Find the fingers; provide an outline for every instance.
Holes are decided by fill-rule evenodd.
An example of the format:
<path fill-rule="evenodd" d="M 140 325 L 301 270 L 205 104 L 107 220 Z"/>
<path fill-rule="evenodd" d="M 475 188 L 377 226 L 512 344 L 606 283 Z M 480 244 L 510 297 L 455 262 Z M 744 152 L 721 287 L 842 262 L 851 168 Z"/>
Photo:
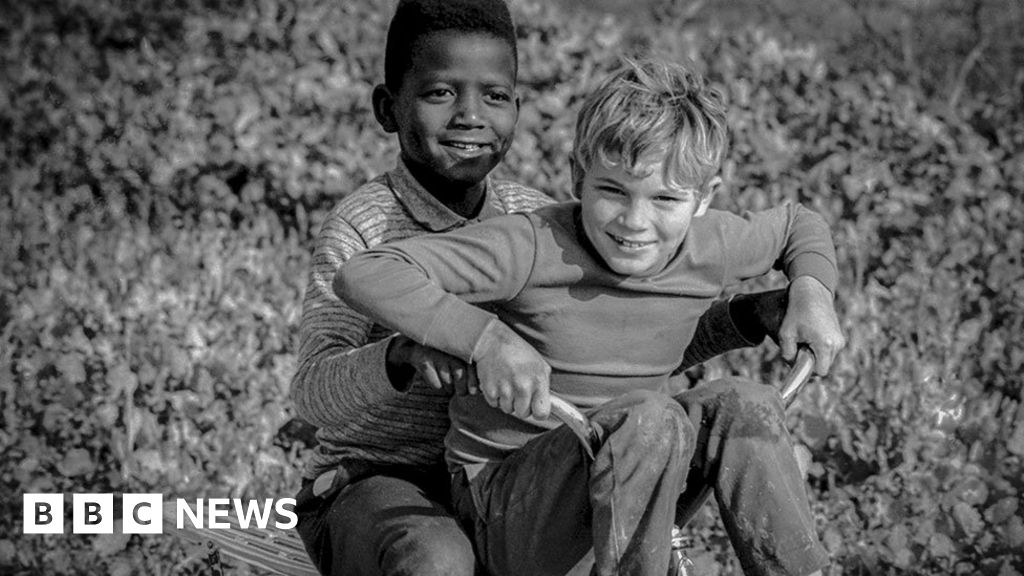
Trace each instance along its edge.
<path fill-rule="evenodd" d="M 433 388 L 440 390 L 445 388 L 442 379 L 433 364 L 429 363 L 424 363 L 417 366 L 417 370 L 421 377 L 421 379 Z"/>
<path fill-rule="evenodd" d="M 521 374 L 502 379 L 497 379 L 492 382 L 487 382 L 482 377 L 478 385 L 480 391 L 489 405 L 520 418 L 534 417 L 540 419 L 546 419 L 550 413 L 549 374 L 545 372 L 531 376 L 525 376 Z"/>
<path fill-rule="evenodd" d="M 811 344 L 811 348 L 815 355 L 815 373 L 820 376 L 824 376 L 828 374 L 835 359 L 845 345 L 845 339 L 841 333 L 836 333 Z"/>
<path fill-rule="evenodd" d="M 433 388 L 459 394 L 469 394 L 476 393 L 478 386 L 475 371 L 460 359 L 431 348 L 415 344 L 409 353 L 410 363 L 423 381 Z"/>
<path fill-rule="evenodd" d="M 823 376 L 827 375 L 830 369 L 832 361 L 831 357 L 824 356 L 820 356 L 816 355 L 815 369 L 816 375 Z"/>
<path fill-rule="evenodd" d="M 466 379 L 466 390 L 469 395 L 475 395 L 480 393 L 480 386 L 475 367 L 469 366 L 466 371 L 467 376 Z"/>
<path fill-rule="evenodd" d="M 488 404 L 510 414 L 520 417 L 537 416 L 534 412 L 535 405 L 546 418 L 547 402 L 546 396 L 549 385 L 550 367 L 536 349 L 512 330 L 500 322 L 492 322 L 481 336 L 474 354 L 476 359 L 475 367 L 481 390 Z M 535 402 L 534 398 L 539 392 L 540 396 Z"/>
<path fill-rule="evenodd" d="M 497 386 L 492 383 L 485 383 L 487 382 L 481 384 L 481 391 L 485 400 L 491 407 L 500 408 L 500 402 L 501 394 Z"/>
<path fill-rule="evenodd" d="M 795 358 L 797 350 L 797 346 L 798 338 L 795 330 L 787 329 L 785 326 L 779 333 L 780 346 L 782 355 L 785 360 L 792 362 Z"/>
<path fill-rule="evenodd" d="M 469 367 L 461 364 L 452 368 L 451 373 L 451 380 L 450 387 L 455 395 L 469 395 L 477 392 L 472 389 L 475 385 L 474 371 Z"/>
<path fill-rule="evenodd" d="M 536 391 L 532 398 L 530 410 L 532 414 L 535 418 L 543 420 L 548 418 L 550 414 L 550 395 L 547 385 L 541 389 Z"/>

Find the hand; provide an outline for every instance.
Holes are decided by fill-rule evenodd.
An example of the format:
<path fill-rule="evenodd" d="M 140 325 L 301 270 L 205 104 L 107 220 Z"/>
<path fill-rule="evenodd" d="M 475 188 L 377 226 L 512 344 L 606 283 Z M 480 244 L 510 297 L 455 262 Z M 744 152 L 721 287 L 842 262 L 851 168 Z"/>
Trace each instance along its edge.
<path fill-rule="evenodd" d="M 387 352 L 387 361 L 390 375 L 395 379 L 410 380 L 413 374 L 419 374 L 422 380 L 433 388 L 460 395 L 475 394 L 479 391 L 475 370 L 462 360 L 432 348 L 420 344 L 402 335 L 398 335 L 393 340 Z"/>
<path fill-rule="evenodd" d="M 494 320 L 485 329 L 476 345 L 474 357 L 480 389 L 489 405 L 521 418 L 532 416 L 542 420 L 548 417 L 550 410 L 549 380 L 550 367 L 541 355 L 527 342 L 502 322 Z"/>
<path fill-rule="evenodd" d="M 811 276 L 800 276 L 790 283 L 787 309 L 779 333 L 779 343 L 784 359 L 791 361 L 795 359 L 798 344 L 808 344 L 815 355 L 815 372 L 822 377 L 828 373 L 837 354 L 846 344 L 834 307 L 832 295 L 826 287 Z"/>

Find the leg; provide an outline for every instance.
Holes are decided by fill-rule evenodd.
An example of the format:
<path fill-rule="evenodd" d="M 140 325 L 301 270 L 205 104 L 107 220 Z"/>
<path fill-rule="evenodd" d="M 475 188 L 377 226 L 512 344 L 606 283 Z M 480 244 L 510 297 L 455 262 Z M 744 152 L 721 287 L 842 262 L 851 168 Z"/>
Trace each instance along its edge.
<path fill-rule="evenodd" d="M 784 410 L 778 393 L 771 387 L 738 378 L 727 378 L 696 387 L 676 396 L 698 430 L 697 446 L 687 481 L 686 490 L 679 499 L 678 510 L 683 511 L 708 485 L 713 489 L 726 530 L 746 574 L 763 575 L 807 575 L 828 564 L 828 556 L 818 540 L 804 484 L 794 456 L 792 441 L 784 424 Z"/>
<path fill-rule="evenodd" d="M 595 573 L 601 575 L 622 574 L 663 576 L 667 571 L 674 506 L 694 443 L 694 434 L 679 404 L 665 395 L 636 390 L 602 406 L 589 416 L 602 431 L 603 442 L 593 463 L 588 462 L 575 436 L 564 426 L 535 438 L 504 461 L 489 464 L 469 482 L 462 473 L 454 480 L 453 500 L 460 517 L 474 530 L 478 553 L 493 576 L 509 574 L 564 575 L 594 546 L 596 560 Z"/>
<path fill-rule="evenodd" d="M 426 490 L 404 477 L 377 475 L 356 481 L 324 499 L 301 494 L 296 504 L 300 519 L 298 528 L 307 549 L 321 573 L 348 576 L 473 576 L 475 569 L 475 558 L 470 540 L 444 505 L 446 490 L 436 492 L 428 486 Z M 447 483 L 447 473 L 441 482 Z M 314 500 L 309 503 L 301 496 Z"/>

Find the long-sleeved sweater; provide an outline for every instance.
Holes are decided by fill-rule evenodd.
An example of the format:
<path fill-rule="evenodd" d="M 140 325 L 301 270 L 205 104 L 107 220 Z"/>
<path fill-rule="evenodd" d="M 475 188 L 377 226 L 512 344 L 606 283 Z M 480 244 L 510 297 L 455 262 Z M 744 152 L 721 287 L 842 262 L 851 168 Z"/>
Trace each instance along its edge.
<path fill-rule="evenodd" d="M 356 309 L 422 343 L 470 361 L 483 330 L 496 318 L 506 323 L 542 354 L 551 366 L 551 389 L 584 410 L 594 407 L 631 388 L 665 389 L 670 373 L 680 365 L 700 317 L 726 287 L 769 272 L 773 268 L 782 269 L 790 279 L 809 274 L 834 291 L 837 275 L 834 248 L 828 226 L 820 216 L 796 204 L 741 216 L 712 209 L 694 220 L 682 247 L 661 272 L 645 278 L 624 277 L 609 270 L 594 252 L 580 226 L 578 202 L 546 207 L 528 215 L 504 216 L 448 233 L 379 247 L 353 257 L 337 274 L 333 288 Z M 452 427 L 446 439 L 447 458 L 452 469 L 501 459 L 536 435 L 554 426 L 550 421 L 525 422 L 491 407 L 479 395 L 453 398 L 450 408 Z"/>
<path fill-rule="evenodd" d="M 472 222 L 453 213 L 425 190 L 399 159 L 394 169 L 368 182 L 339 202 L 328 214 L 315 241 L 311 271 L 303 304 L 298 369 L 292 380 L 290 394 L 299 416 L 318 427 L 319 446 L 305 466 L 304 477 L 313 478 L 348 459 L 385 465 L 435 465 L 443 460 L 443 438 L 448 429 L 448 396 L 414 380 L 395 389 L 385 371 L 385 355 L 393 333 L 354 310 L 332 292 L 331 283 L 339 266 L 361 250 L 395 241 L 453 229 Z M 509 181 L 487 179 L 485 201 L 477 220 L 509 213 L 529 211 L 553 202 L 548 195 Z"/>

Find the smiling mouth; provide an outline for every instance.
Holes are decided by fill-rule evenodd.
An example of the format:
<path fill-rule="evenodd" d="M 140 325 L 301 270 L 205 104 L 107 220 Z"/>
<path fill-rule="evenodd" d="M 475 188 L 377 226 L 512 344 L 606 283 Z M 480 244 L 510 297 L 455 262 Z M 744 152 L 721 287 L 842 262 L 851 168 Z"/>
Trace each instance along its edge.
<path fill-rule="evenodd" d="M 628 239 L 614 234 L 608 233 L 608 236 L 619 246 L 628 250 L 639 250 L 650 246 L 655 243 L 652 241 L 637 241 Z"/>
<path fill-rule="evenodd" d="M 467 142 L 453 141 L 443 142 L 443 145 L 462 153 L 471 154 L 479 153 L 489 148 L 489 145 L 484 143 Z"/>

